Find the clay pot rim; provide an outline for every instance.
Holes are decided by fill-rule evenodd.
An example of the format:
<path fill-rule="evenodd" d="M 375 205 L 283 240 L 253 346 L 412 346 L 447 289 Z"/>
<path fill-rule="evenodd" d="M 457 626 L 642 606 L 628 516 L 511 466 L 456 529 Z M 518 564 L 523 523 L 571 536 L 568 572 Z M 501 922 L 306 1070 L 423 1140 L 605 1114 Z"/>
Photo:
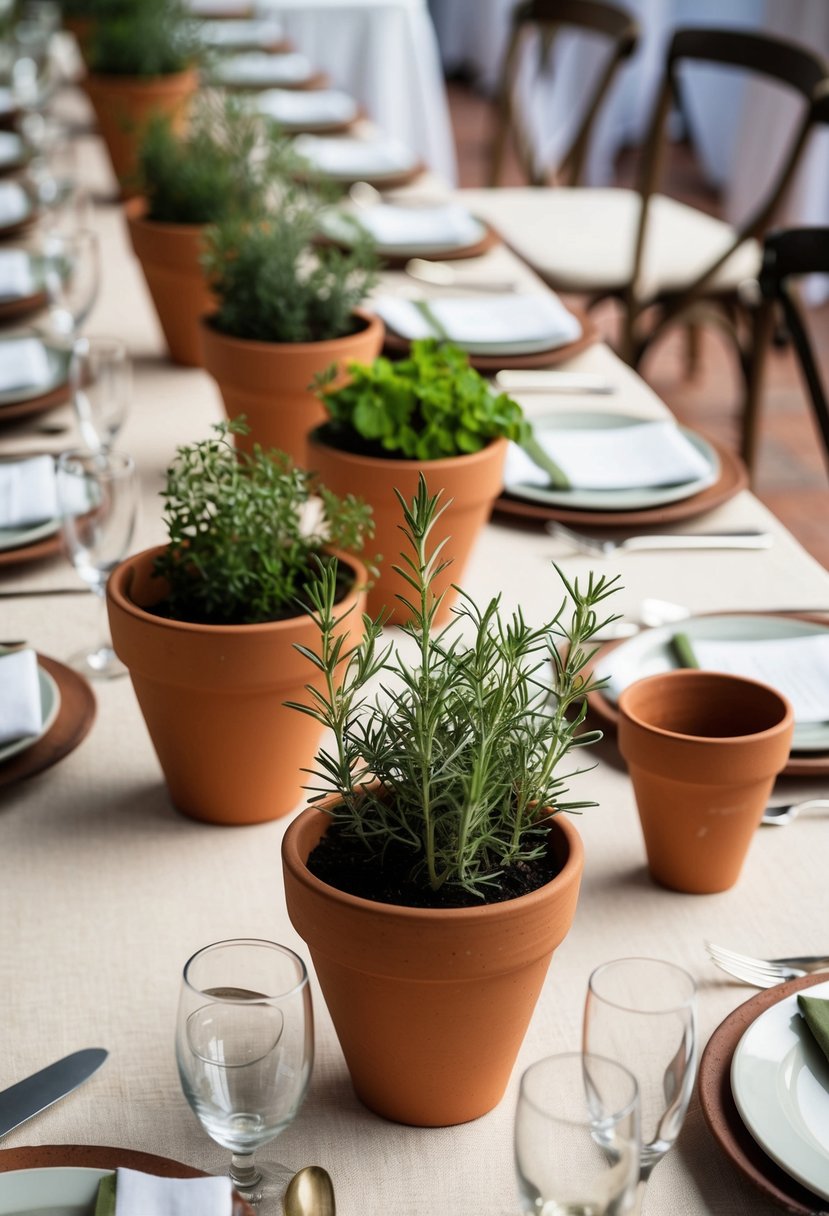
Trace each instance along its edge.
<path fill-rule="evenodd" d="M 343 463 L 356 465 L 369 464 L 373 467 L 390 471 L 396 470 L 431 469 L 438 471 L 456 468 L 460 465 L 469 465 L 473 462 L 481 463 L 499 450 L 506 447 L 508 440 L 504 437 L 497 437 L 489 441 L 483 448 L 476 452 L 438 458 L 433 460 L 421 460 L 414 458 L 403 458 L 385 457 L 349 452 L 321 439 L 318 433 L 324 428 L 318 427 L 309 432 L 307 441 L 310 448 L 318 447 L 337 454 Z"/>
<path fill-rule="evenodd" d="M 167 546 L 157 545 L 130 555 L 116 566 L 107 582 L 107 596 L 117 608 L 135 620 L 151 626 L 176 632 L 192 633 L 214 637 L 243 635 L 248 636 L 294 630 L 297 622 L 310 617 L 310 612 L 297 613 L 293 616 L 256 623 L 232 625 L 208 624 L 171 619 L 155 615 L 134 602 L 127 592 L 126 581 L 134 564 L 143 559 L 148 559 L 162 552 Z M 368 573 L 363 563 L 352 555 L 333 549 L 324 551 L 337 559 L 341 564 L 353 570 L 354 578 L 352 585 L 335 607 L 339 609 L 351 611 L 354 605 L 348 608 L 348 601 L 358 595 L 359 588 L 368 581 Z"/>
<path fill-rule="evenodd" d="M 198 80 L 198 69 L 191 66 L 175 72 L 145 76 L 125 75 L 113 73 L 104 73 L 88 70 L 84 80 L 84 86 L 99 84 L 115 89 L 122 86 L 125 92 L 146 86 L 157 86 L 169 82 L 189 79 Z"/>
<path fill-rule="evenodd" d="M 191 237 L 201 230 L 211 226 L 207 223 L 197 224 L 190 224 L 152 220 L 147 218 L 146 213 L 148 204 L 146 196 L 142 194 L 126 200 L 123 205 L 124 213 L 130 225 L 147 229 L 163 231 L 172 235 L 179 233 Z"/>
<path fill-rule="evenodd" d="M 337 799 L 335 795 L 318 805 L 311 805 L 298 814 L 288 825 L 282 841 L 282 861 L 297 882 L 317 897 L 341 904 L 353 911 L 396 921 L 434 923 L 448 919 L 469 924 L 496 916 L 518 915 L 517 909 L 528 909 L 544 903 L 552 886 L 578 882 L 583 867 L 584 847 L 580 834 L 564 812 L 557 813 L 549 822 L 550 830 L 560 830 L 567 848 L 567 856 L 559 873 L 548 882 L 528 893 L 511 899 L 460 908 L 443 908 L 415 907 L 374 901 L 350 894 L 321 880 L 311 873 L 300 854 L 297 839 L 302 827 L 317 816 L 331 821 L 321 807 Z"/>
<path fill-rule="evenodd" d="M 335 352 L 341 349 L 347 350 L 354 338 L 363 338 L 372 332 L 382 331 L 382 322 L 378 315 L 358 306 L 351 314 L 365 323 L 363 327 L 356 332 L 331 339 L 323 339 L 312 342 L 266 342 L 252 339 L 240 338 L 227 334 L 216 328 L 215 323 L 216 313 L 200 318 L 199 325 L 204 336 L 211 340 L 232 346 L 238 346 L 242 351 L 257 352 L 271 352 L 275 353 L 290 352 L 298 355 L 311 354 L 326 346 L 331 347 Z"/>
<path fill-rule="evenodd" d="M 789 701 L 772 686 L 759 681 L 726 673 L 695 669 L 678 669 L 641 678 L 620 693 L 618 703 L 621 716 L 634 726 L 653 735 L 666 739 L 708 745 L 731 745 L 744 743 L 748 740 L 761 742 L 776 736 L 788 729 L 794 722 L 794 711 Z M 716 684 L 738 684 L 759 690 L 775 699 L 783 712 L 777 722 L 765 729 L 726 736 L 716 736 L 689 734 L 672 730 L 650 723 L 627 706 L 631 693 L 646 684 L 651 684 L 668 679 L 673 683 L 690 683 L 704 681 Z"/>

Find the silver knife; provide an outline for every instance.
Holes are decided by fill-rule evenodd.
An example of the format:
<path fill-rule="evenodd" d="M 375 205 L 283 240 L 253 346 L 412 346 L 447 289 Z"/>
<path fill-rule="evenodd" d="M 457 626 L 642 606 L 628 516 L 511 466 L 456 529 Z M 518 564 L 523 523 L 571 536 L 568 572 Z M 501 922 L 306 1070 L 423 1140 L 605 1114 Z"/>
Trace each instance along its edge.
<path fill-rule="evenodd" d="M 106 1060 L 109 1052 L 100 1048 L 88 1048 L 73 1053 L 51 1064 L 23 1080 L 0 1092 L 0 1137 L 47 1108 L 72 1091 L 94 1074 Z"/>

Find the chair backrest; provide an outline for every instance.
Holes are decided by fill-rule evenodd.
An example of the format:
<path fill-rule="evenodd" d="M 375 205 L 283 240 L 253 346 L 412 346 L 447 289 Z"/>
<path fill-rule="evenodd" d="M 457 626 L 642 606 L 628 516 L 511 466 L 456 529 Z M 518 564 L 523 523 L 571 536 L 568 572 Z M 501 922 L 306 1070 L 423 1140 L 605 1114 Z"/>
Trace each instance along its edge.
<path fill-rule="evenodd" d="M 554 44 L 559 31 L 576 29 L 603 36 L 609 43 L 608 56 L 594 86 L 584 101 L 583 116 L 567 150 L 557 166 L 557 177 L 565 177 L 571 185 L 577 183 L 581 174 L 594 123 L 618 68 L 634 52 L 639 34 L 637 24 L 624 10 L 601 0 L 524 0 L 513 11 L 511 34 L 502 66 L 497 102 L 497 122 L 490 168 L 489 185 L 497 185 L 501 179 L 508 137 L 512 136 L 522 170 L 531 184 L 539 185 L 547 183 L 549 172 L 539 165 L 516 102 L 515 87 L 525 48 L 530 37 L 535 34 L 539 40 L 541 69 L 550 62 Z"/>
<path fill-rule="evenodd" d="M 673 311 L 681 311 L 700 295 L 719 269 L 746 239 L 762 237 L 791 182 L 812 127 L 817 123 L 829 124 L 829 61 L 796 44 L 780 39 L 743 30 L 692 28 L 676 30 L 670 44 L 663 83 L 645 146 L 640 184 L 642 204 L 634 261 L 633 290 L 641 267 L 650 200 L 658 186 L 668 113 L 680 94 L 679 70 L 684 63 L 697 62 L 729 66 L 760 75 L 785 85 L 801 95 L 803 102 L 802 114 L 779 170 L 766 194 L 758 200 L 751 214 L 737 227 L 734 242 L 682 294 L 682 298 L 673 305 Z"/>

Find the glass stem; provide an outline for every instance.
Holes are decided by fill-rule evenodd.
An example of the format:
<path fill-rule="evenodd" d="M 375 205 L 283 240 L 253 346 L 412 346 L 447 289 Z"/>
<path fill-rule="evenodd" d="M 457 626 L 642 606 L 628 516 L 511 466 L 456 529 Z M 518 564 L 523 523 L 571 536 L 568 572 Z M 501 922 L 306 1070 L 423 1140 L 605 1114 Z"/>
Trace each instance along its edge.
<path fill-rule="evenodd" d="M 637 1185 L 634 1201 L 630 1211 L 630 1216 L 641 1216 L 643 1208 L 644 1198 L 650 1171 L 642 1176 Z"/>
<path fill-rule="evenodd" d="M 261 1180 L 262 1175 L 255 1163 L 253 1153 L 232 1153 L 229 1174 L 232 1182 L 240 1191 L 249 1190 Z"/>

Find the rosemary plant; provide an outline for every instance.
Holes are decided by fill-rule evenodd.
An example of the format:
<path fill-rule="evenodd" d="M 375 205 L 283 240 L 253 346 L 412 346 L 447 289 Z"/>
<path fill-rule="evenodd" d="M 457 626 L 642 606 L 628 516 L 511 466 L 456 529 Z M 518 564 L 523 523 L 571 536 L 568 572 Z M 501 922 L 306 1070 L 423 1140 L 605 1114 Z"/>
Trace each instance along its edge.
<path fill-rule="evenodd" d="M 95 19 L 87 51 L 90 70 L 98 74 L 148 78 L 173 74 L 185 70 L 198 60 L 200 49 L 184 0 L 96 0 L 91 12 Z"/>
<path fill-rule="evenodd" d="M 323 555 L 325 545 L 353 549 L 374 531 L 369 507 L 351 495 L 341 500 L 324 488 L 313 486 L 311 474 L 294 466 L 287 454 L 255 446 L 252 455 L 237 451 L 228 436 L 248 429 L 239 419 L 214 425 L 215 437 L 178 448 L 175 462 L 167 469 L 164 515 L 170 541 L 155 563 L 154 573 L 166 579 L 170 591 L 158 610 L 169 618 L 207 624 L 247 624 L 293 616 L 317 602 L 314 583 L 329 566 Z M 318 522 L 307 528 L 302 513 L 313 492 L 320 496 L 322 506 Z"/>
<path fill-rule="evenodd" d="M 598 741 L 601 732 L 583 731 L 587 693 L 596 685 L 584 670 L 591 656 L 590 637 L 613 617 L 600 621 L 597 609 L 615 589 L 618 580 L 590 575 L 584 588 L 557 571 L 567 593 L 553 619 L 534 629 L 519 610 L 503 621 L 498 595 L 481 611 L 462 590 L 457 623 L 436 631 L 434 623 L 440 600 L 431 590 L 435 575 L 444 568 L 439 547 L 429 553 L 429 534 L 441 512 L 421 476 L 417 494 L 409 506 L 401 499 L 408 548 L 398 568 L 411 590 L 411 621 L 402 627 L 417 649 L 418 662 L 412 666 L 391 646 L 382 646 L 382 619 L 367 622 L 363 642 L 348 653 L 336 630 L 335 579 L 330 567 L 310 592 L 321 641 L 317 653 L 302 651 L 325 678 L 324 693 L 307 686 L 311 703 L 292 705 L 330 729 L 333 745 L 318 752 L 313 770 L 315 799 L 337 793 L 337 801 L 328 811 L 338 833 L 352 839 L 380 864 L 389 849 L 408 851 L 412 879 L 436 892 L 447 883 L 456 885 L 483 900 L 504 871 L 518 863 L 537 860 L 546 853 L 546 826 L 553 815 L 595 804 L 565 799 L 568 780 L 582 769 L 562 775 L 559 767 L 570 752 Z M 379 684 L 381 691 L 369 696 L 369 683 Z"/>

